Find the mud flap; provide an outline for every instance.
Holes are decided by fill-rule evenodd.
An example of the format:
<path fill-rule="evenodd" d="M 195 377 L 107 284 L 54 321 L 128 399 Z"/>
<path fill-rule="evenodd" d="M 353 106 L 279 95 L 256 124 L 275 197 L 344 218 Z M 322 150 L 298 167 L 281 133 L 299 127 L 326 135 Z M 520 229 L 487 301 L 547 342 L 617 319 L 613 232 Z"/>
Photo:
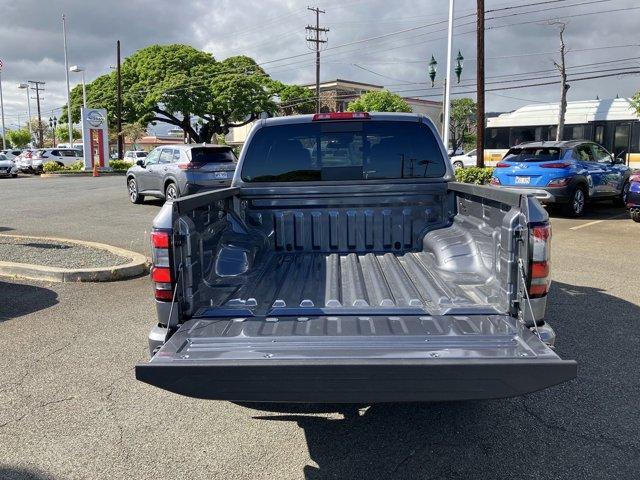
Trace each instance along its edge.
<path fill-rule="evenodd" d="M 563 360 L 520 322 L 510 316 L 354 316 L 213 318 L 193 319 L 183 325 L 149 362 L 135 366 L 137 379 L 160 388 L 190 397 L 247 402 L 360 403 L 419 401 L 443 401 L 498 398 L 520 395 L 539 390 L 570 380 L 576 376 L 577 362 Z"/>

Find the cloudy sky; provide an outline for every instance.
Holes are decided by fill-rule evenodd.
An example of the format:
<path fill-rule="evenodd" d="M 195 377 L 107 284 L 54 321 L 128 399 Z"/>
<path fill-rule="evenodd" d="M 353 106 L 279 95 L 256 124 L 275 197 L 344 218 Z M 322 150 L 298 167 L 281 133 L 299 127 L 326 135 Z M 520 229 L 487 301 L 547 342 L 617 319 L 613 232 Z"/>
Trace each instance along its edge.
<path fill-rule="evenodd" d="M 238 53 L 252 56 L 274 77 L 285 82 L 312 83 L 315 77 L 314 57 L 305 44 L 305 26 L 316 19 L 307 9 L 307 0 L 188 0 L 0 0 L 0 58 L 5 62 L 2 77 L 7 128 L 13 128 L 26 117 L 26 94 L 15 85 L 26 80 L 46 81 L 42 110 L 46 118 L 66 101 L 61 15 L 67 15 L 69 63 L 85 66 L 88 81 L 108 71 L 115 62 L 115 41 L 121 39 L 124 57 L 149 44 L 185 43 L 210 52 L 219 60 Z M 505 111 L 532 102 L 558 101 L 558 84 L 512 89 L 502 88 L 557 80 L 552 61 L 558 58 L 558 32 L 548 21 L 558 19 L 566 21 L 567 64 L 571 67 L 569 100 L 629 96 L 640 89 L 640 74 L 571 82 L 572 79 L 629 71 L 640 71 L 640 5 L 637 0 L 486 0 L 486 39 L 487 89 L 502 89 L 487 93 L 487 111 Z M 383 85 L 403 95 L 438 100 L 442 91 L 427 84 L 427 63 L 433 53 L 439 64 L 438 81 L 445 71 L 447 0 L 319 0 L 318 6 L 326 11 L 320 22 L 331 29 L 322 59 L 322 79 L 342 78 Z M 475 62 L 474 0 L 456 0 L 454 49 L 465 56 L 463 81 L 453 89 L 461 95 L 474 90 Z M 80 74 L 71 74 L 72 87 L 80 81 Z"/>

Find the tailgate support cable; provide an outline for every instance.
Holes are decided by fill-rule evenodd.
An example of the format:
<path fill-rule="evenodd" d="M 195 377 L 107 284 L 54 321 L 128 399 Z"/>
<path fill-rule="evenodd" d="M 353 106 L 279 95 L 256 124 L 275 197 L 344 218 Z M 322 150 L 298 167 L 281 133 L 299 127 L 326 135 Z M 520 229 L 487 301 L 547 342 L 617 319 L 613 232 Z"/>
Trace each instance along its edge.
<path fill-rule="evenodd" d="M 178 267 L 178 274 L 176 282 L 174 287 L 171 304 L 168 317 L 167 328 L 164 341 L 165 343 L 168 341 L 171 324 L 172 314 L 174 307 L 176 299 L 178 286 L 182 275 L 183 267 L 183 263 L 181 262 Z"/>
<path fill-rule="evenodd" d="M 533 330 L 538 339 L 544 343 L 538 329 L 537 322 L 535 318 L 533 309 L 530 300 L 527 288 L 526 275 L 523 262 L 521 258 L 518 258 L 518 270 L 522 281 L 524 296 L 527 304 L 531 313 L 533 321 Z M 524 312 L 520 311 L 522 312 L 522 320 L 524 323 Z"/>

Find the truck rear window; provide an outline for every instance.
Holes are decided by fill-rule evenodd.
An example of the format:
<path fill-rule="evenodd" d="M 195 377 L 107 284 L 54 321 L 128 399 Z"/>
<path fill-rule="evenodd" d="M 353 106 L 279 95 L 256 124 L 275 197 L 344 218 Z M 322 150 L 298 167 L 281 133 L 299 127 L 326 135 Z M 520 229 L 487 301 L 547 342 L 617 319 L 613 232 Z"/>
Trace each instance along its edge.
<path fill-rule="evenodd" d="M 534 162 L 552 160 L 559 160 L 561 156 L 561 149 L 556 147 L 522 147 L 518 148 L 511 148 L 507 153 L 503 159 L 510 161 L 519 161 L 524 162 L 529 161 Z"/>
<path fill-rule="evenodd" d="M 221 148 L 217 147 L 215 148 L 199 147 L 191 149 L 191 160 L 195 163 L 229 163 L 234 162 L 236 158 L 231 148 Z"/>
<path fill-rule="evenodd" d="M 426 125 L 418 122 L 388 121 L 344 121 L 340 122 L 319 122 L 299 124 L 270 126 L 258 130 L 248 145 L 240 177 L 246 182 L 353 181 L 362 180 L 442 177 L 446 171 L 445 162 L 437 140 Z"/>

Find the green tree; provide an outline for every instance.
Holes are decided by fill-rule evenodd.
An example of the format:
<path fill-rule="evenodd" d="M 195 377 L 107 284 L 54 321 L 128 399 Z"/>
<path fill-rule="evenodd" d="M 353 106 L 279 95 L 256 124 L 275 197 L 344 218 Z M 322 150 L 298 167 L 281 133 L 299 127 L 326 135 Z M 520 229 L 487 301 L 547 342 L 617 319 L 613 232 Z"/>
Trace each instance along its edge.
<path fill-rule="evenodd" d="M 66 125 L 58 125 L 55 132 L 57 141 L 59 142 L 66 143 L 68 142 L 68 129 Z M 73 140 L 78 140 L 82 138 L 82 132 L 74 127 L 72 130 L 72 136 Z"/>
<path fill-rule="evenodd" d="M 7 131 L 7 138 L 10 142 L 13 147 L 18 148 L 22 148 L 26 147 L 31 140 L 31 135 L 27 129 L 19 129 L 15 130 Z"/>
<path fill-rule="evenodd" d="M 137 148 L 137 141 L 147 134 L 146 126 L 138 122 L 134 122 L 123 125 L 122 130 L 126 140 L 128 140 L 130 144 L 132 149 Z"/>
<path fill-rule="evenodd" d="M 451 147 L 454 152 L 459 148 L 464 145 L 468 146 L 475 143 L 475 137 L 476 115 L 477 107 L 475 102 L 470 98 L 459 98 L 451 100 L 450 129 L 450 139 Z"/>
<path fill-rule="evenodd" d="M 359 111 L 364 112 L 412 112 L 411 108 L 408 104 L 402 97 L 387 90 L 367 92 L 348 104 L 347 110 L 353 112 Z"/>
<path fill-rule="evenodd" d="M 315 95 L 309 88 L 297 85 L 287 85 L 274 80 L 272 88 L 278 97 L 279 101 L 278 107 L 282 115 L 308 114 L 315 112 Z"/>
<path fill-rule="evenodd" d="M 640 117 L 640 91 L 638 91 L 632 98 L 631 102 L 632 108 L 634 108 L 638 116 L 639 115 Z"/>
<path fill-rule="evenodd" d="M 137 51 L 122 63 L 123 109 L 123 122 L 146 125 L 151 122 L 162 122 L 182 128 L 195 142 L 208 142 L 217 134 L 226 134 L 231 127 L 239 126 L 252 122 L 263 112 L 270 114 L 277 112 L 271 78 L 250 58 L 245 56 L 230 57 L 220 63 L 210 54 L 185 45 L 154 45 Z M 87 86 L 87 103 L 94 108 L 106 108 L 111 130 L 115 124 L 116 86 L 115 71 L 96 79 Z M 74 88 L 71 94 L 72 119 L 77 122 L 82 97 L 81 89 Z M 61 116 L 66 118 L 66 109 Z"/>

